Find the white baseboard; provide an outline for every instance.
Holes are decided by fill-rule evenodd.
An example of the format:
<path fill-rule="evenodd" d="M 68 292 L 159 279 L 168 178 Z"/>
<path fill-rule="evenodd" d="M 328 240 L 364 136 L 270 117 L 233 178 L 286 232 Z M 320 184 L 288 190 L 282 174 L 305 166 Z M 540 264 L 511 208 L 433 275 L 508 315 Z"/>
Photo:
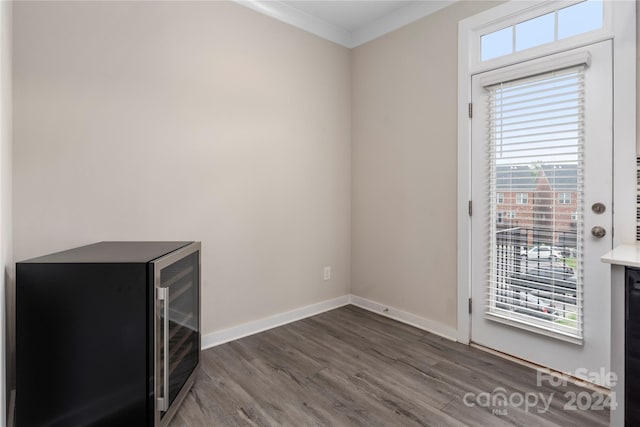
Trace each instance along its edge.
<path fill-rule="evenodd" d="M 456 342 L 457 330 L 437 322 L 373 301 L 350 294 L 274 315 L 261 319 L 211 333 L 202 336 L 201 346 L 203 350 L 280 326 L 350 304 L 415 327 L 420 329 L 451 340 Z"/>
<path fill-rule="evenodd" d="M 261 319 L 211 333 L 202 336 L 201 345 L 203 350 L 209 348 L 280 326 L 334 309 L 350 304 L 350 295 L 343 295 L 343 296 L 303 307 L 286 312 L 277 314 Z"/>
<path fill-rule="evenodd" d="M 370 300 L 353 295 L 350 295 L 351 304 L 364 309 L 398 321 L 415 327 L 420 329 L 456 342 L 457 331 L 456 329 L 442 324 L 438 322 L 428 319 Z"/>

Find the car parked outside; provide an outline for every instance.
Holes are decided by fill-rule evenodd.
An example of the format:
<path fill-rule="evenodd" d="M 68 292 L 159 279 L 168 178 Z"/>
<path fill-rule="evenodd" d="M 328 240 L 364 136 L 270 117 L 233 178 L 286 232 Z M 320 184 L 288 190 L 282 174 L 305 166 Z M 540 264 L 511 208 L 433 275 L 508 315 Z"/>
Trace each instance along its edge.
<path fill-rule="evenodd" d="M 571 252 L 570 248 L 566 247 L 552 246 L 552 252 L 554 251 L 558 252 L 561 256 L 563 258 L 569 257 L 571 256 Z"/>
<path fill-rule="evenodd" d="M 528 259 L 562 259 L 565 257 L 561 248 L 541 245 L 542 246 L 534 246 L 528 250 L 526 255 Z"/>
<path fill-rule="evenodd" d="M 559 315 L 558 310 L 558 302 L 536 295 L 536 291 L 519 290 L 511 287 L 510 289 L 502 290 L 496 302 L 496 307 L 539 318 L 546 320 L 553 320 L 557 319 Z"/>
<path fill-rule="evenodd" d="M 541 264 L 536 263 L 536 266 L 525 271 L 514 273 L 509 279 L 509 285 L 514 290 L 532 293 L 536 296 L 547 298 L 571 304 L 576 304 L 576 288 L 577 278 L 575 272 L 572 268 L 560 263 L 546 262 Z"/>

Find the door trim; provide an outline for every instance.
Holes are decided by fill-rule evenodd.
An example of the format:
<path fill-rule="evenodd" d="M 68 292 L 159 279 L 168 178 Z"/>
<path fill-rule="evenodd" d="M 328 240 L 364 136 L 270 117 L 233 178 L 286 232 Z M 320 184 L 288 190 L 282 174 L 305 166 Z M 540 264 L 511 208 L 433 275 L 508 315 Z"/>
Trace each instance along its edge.
<path fill-rule="evenodd" d="M 635 241 L 636 223 L 635 213 L 636 133 L 636 3 L 631 1 L 611 2 L 611 23 L 613 34 L 607 38 L 613 40 L 613 204 L 612 208 L 613 218 L 612 234 L 614 247 L 622 243 Z M 471 295 L 471 224 L 468 207 L 471 199 L 471 120 L 468 106 L 471 99 L 471 79 L 472 73 L 470 57 L 473 53 L 473 35 L 478 28 L 501 19 L 506 19 L 531 8 L 531 3 L 512 1 L 460 21 L 458 35 L 458 147 L 457 253 L 457 341 L 469 344 L 471 335 L 471 317 L 469 313 L 469 302 Z M 553 49 L 553 43 L 549 48 L 549 54 Z"/>

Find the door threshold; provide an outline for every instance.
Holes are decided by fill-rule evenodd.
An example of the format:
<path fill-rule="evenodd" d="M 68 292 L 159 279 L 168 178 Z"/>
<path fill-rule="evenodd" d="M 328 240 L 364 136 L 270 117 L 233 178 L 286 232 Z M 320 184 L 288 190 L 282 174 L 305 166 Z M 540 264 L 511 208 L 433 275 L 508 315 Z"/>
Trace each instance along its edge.
<path fill-rule="evenodd" d="M 558 377 L 565 381 L 574 385 L 596 391 L 608 396 L 611 391 L 611 389 L 592 382 L 586 379 L 567 374 L 539 364 L 505 353 L 471 342 L 470 341 L 469 346 L 502 358 L 532 369 L 540 370 Z"/>

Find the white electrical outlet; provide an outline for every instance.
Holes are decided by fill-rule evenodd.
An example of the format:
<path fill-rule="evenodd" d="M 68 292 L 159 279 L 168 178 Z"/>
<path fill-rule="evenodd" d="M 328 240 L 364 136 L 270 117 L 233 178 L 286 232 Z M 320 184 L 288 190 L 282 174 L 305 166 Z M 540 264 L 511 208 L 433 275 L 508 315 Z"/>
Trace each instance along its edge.
<path fill-rule="evenodd" d="M 325 266 L 323 270 L 323 280 L 326 281 L 330 280 L 331 278 L 331 266 Z"/>

